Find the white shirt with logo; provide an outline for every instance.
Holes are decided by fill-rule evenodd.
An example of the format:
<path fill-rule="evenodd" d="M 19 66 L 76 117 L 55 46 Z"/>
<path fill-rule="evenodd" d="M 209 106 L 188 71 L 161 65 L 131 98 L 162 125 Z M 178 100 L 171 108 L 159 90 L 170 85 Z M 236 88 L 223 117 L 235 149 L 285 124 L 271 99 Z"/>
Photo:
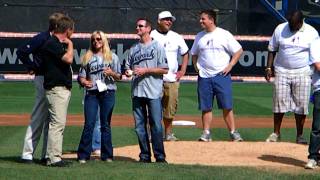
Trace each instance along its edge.
<path fill-rule="evenodd" d="M 197 66 L 199 70 L 199 76 L 205 78 L 213 77 L 223 71 L 223 69 L 227 67 L 230 61 L 231 57 L 238 51 L 242 48 L 238 41 L 234 38 L 232 34 L 228 31 L 218 27 L 216 27 L 214 31 L 210 32 L 202 31 L 197 34 L 194 41 L 193 45 L 191 49 L 191 55 L 198 55 Z"/>
<path fill-rule="evenodd" d="M 178 70 L 179 66 L 178 57 L 187 53 L 189 49 L 185 41 L 182 36 L 175 32 L 170 30 L 165 34 L 160 33 L 156 30 L 153 30 L 150 35 L 151 37 L 157 41 L 163 46 L 165 50 L 169 68 L 168 73 L 163 76 L 163 80 L 166 82 L 176 82 L 176 74 Z"/>
<path fill-rule="evenodd" d="M 287 70 L 301 69 L 310 65 L 309 50 L 311 42 L 318 38 L 318 32 L 311 26 L 305 23 L 302 26 L 299 31 L 293 33 L 290 31 L 289 24 L 286 22 L 277 26 L 269 42 L 268 51 L 277 51 L 277 55 L 274 62 L 275 70 L 281 72 Z"/>

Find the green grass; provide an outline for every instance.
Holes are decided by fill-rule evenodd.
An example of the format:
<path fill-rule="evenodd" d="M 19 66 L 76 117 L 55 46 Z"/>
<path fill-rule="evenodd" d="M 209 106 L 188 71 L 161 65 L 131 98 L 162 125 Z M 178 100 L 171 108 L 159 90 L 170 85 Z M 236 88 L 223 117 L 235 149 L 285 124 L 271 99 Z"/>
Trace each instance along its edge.
<path fill-rule="evenodd" d="M 20 157 L 24 134 L 27 127 L 0 127 L 1 136 L 0 137 L 0 179 L 137 179 L 141 180 L 148 179 L 316 179 L 320 178 L 320 174 L 316 173 L 317 171 L 309 173 L 304 172 L 291 174 L 277 170 L 259 169 L 251 167 L 228 167 L 212 166 L 190 165 L 162 165 L 153 163 L 151 164 L 140 164 L 131 160 L 129 157 L 115 157 L 121 159 L 112 163 L 106 163 L 99 161 L 91 161 L 84 165 L 80 165 L 74 159 L 70 168 L 48 168 L 37 163 L 30 165 L 22 164 L 18 162 Z M 113 143 L 115 147 L 137 144 L 137 139 L 133 129 L 124 127 L 112 127 Z M 76 151 L 79 141 L 82 127 L 68 126 L 65 131 L 63 148 L 64 152 Z M 240 130 L 244 138 L 248 141 L 263 141 L 272 129 L 255 129 L 245 128 Z M 181 139 L 191 141 L 196 140 L 200 134 L 201 130 L 197 128 L 175 128 L 175 132 Z M 229 140 L 228 134 L 226 129 L 212 129 L 214 140 Z M 282 136 L 284 141 L 294 141 L 295 129 L 283 129 Z M 34 158 L 39 158 L 40 154 L 38 149 Z M 304 133 L 308 134 L 310 132 L 307 128 Z M 39 147 L 42 147 L 40 142 Z"/>
<path fill-rule="evenodd" d="M 211 166 L 189 165 L 179 165 L 139 164 L 125 157 L 120 158 L 123 160 L 110 163 L 106 163 L 93 161 L 81 166 L 73 159 L 73 165 L 69 168 L 49 168 L 39 164 L 27 165 L 19 163 L 26 127 L 0 127 L 0 179 L 143 179 L 249 179 L 320 179 L 320 174 L 314 172 L 308 173 L 303 172 L 291 174 L 275 170 L 258 169 L 250 167 L 227 167 Z M 236 116 L 272 116 L 272 88 L 271 84 L 256 83 L 251 84 L 243 83 L 233 83 L 234 109 Z M 34 101 L 34 88 L 32 82 L 0 82 L 0 113 L 30 113 L 32 109 Z M 181 83 L 178 114 L 193 115 L 198 115 L 202 114 L 198 110 L 196 87 L 196 83 Z M 130 83 L 118 83 L 118 88 L 114 113 L 117 114 L 131 114 Z M 137 144 L 137 138 L 133 128 L 119 127 L 112 127 L 113 143 L 115 147 Z M 82 130 L 82 127 L 68 126 L 65 131 L 63 148 L 63 152 L 76 151 Z M 239 129 L 245 141 L 263 141 L 273 129 L 255 128 Z M 74 84 L 71 101 L 69 107 L 69 114 L 82 114 L 82 95 L 83 90 L 78 88 L 77 84 Z M 175 132 L 180 139 L 191 141 L 196 140 L 201 133 L 201 129 L 195 128 L 176 128 Z M 212 129 L 213 140 L 228 140 L 229 138 L 226 128 L 220 129 Z M 294 142 L 295 133 L 295 129 L 288 129 L 282 128 L 282 140 L 287 141 Z M 39 159 L 40 153 L 39 147 L 34 156 Z M 214 115 L 221 115 L 220 110 L 214 110 Z M 310 133 L 310 129 L 305 129 L 305 136 Z"/>
<path fill-rule="evenodd" d="M 272 116 L 272 85 L 265 83 L 233 83 L 233 88 L 234 110 L 236 116 Z M 0 98 L 2 103 L 0 103 L 0 113 L 31 113 L 34 101 L 34 89 L 33 82 L 0 82 Z M 190 115 L 199 115 L 202 113 L 198 110 L 197 91 L 197 87 L 196 83 L 181 83 L 180 90 L 178 111 L 177 114 Z M 116 103 L 114 111 L 114 114 L 131 114 L 131 106 L 130 83 L 120 82 L 118 85 L 118 90 L 116 94 Z M 71 100 L 69 106 L 69 114 L 82 114 L 83 112 L 82 107 L 83 89 L 80 89 L 78 85 L 74 83 Z M 221 111 L 217 109 L 217 105 L 214 105 L 214 115 L 221 115 Z"/>
<path fill-rule="evenodd" d="M 234 108 L 237 115 L 249 116 L 250 115 L 271 115 L 272 91 L 270 84 L 256 84 L 234 83 L 233 87 L 234 97 Z M 32 82 L 0 82 L 0 98 L 3 103 L 0 104 L 0 113 L 30 113 L 32 109 L 34 101 L 34 87 Z M 198 109 L 196 83 L 181 83 L 179 102 L 178 114 L 185 114 L 196 115 L 201 113 Z M 116 96 L 116 105 L 114 111 L 115 114 L 131 114 L 131 107 L 130 84 L 122 82 L 118 84 L 118 90 Z M 82 113 L 82 104 L 81 104 L 83 93 L 83 89 L 80 89 L 78 85 L 74 83 L 71 100 L 69 107 L 69 114 L 77 114 Z M 220 110 L 214 113 L 220 114 Z M 252 109 L 256 109 L 253 112 Z"/>
<path fill-rule="evenodd" d="M 259 116 L 270 116 L 272 113 L 272 85 L 270 84 L 261 84 L 263 83 L 258 84 L 238 83 L 234 83 L 233 86 L 234 111 L 237 115 Z"/>

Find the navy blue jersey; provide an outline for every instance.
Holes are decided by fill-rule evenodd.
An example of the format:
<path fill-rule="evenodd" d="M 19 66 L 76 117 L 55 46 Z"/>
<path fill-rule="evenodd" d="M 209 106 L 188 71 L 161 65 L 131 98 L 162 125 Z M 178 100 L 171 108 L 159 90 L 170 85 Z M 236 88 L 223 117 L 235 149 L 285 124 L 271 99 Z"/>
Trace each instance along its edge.
<path fill-rule="evenodd" d="M 36 75 L 43 75 L 42 61 L 40 53 L 41 49 L 41 48 L 44 44 L 51 36 L 49 31 L 45 31 L 40 33 L 35 36 L 29 41 L 25 44 L 18 48 L 17 52 L 17 56 L 20 60 L 26 67 L 29 71 L 31 70 L 35 72 Z M 30 59 L 30 54 L 32 54 L 33 58 L 33 60 Z"/>

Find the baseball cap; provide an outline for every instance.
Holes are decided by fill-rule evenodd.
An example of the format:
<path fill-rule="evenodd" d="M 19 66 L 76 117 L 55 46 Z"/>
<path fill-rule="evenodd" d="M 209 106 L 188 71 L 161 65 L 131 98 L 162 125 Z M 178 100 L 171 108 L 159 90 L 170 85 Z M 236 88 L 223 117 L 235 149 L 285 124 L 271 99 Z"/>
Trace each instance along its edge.
<path fill-rule="evenodd" d="M 175 21 L 177 19 L 170 13 L 172 12 L 167 11 L 163 11 L 159 13 L 158 16 L 158 20 L 160 20 L 166 18 L 172 18 L 172 21 Z"/>

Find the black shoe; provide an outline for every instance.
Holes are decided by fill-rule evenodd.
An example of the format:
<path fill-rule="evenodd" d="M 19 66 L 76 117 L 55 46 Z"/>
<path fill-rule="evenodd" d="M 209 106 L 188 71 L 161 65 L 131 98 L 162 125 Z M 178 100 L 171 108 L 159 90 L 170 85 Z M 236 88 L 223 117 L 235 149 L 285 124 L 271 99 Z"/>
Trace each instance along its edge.
<path fill-rule="evenodd" d="M 164 159 L 156 159 L 156 163 L 163 163 L 168 164 L 168 162 Z"/>
<path fill-rule="evenodd" d="M 33 160 L 27 159 L 21 159 L 20 162 L 26 164 L 33 164 L 34 163 Z"/>
<path fill-rule="evenodd" d="M 142 163 L 151 163 L 151 159 L 140 159 L 139 162 Z"/>
<path fill-rule="evenodd" d="M 71 162 L 61 160 L 61 161 L 56 162 L 48 165 L 50 167 L 67 167 L 71 165 Z"/>
<path fill-rule="evenodd" d="M 46 165 L 48 160 L 48 158 L 41 158 L 40 161 L 40 163 Z"/>

